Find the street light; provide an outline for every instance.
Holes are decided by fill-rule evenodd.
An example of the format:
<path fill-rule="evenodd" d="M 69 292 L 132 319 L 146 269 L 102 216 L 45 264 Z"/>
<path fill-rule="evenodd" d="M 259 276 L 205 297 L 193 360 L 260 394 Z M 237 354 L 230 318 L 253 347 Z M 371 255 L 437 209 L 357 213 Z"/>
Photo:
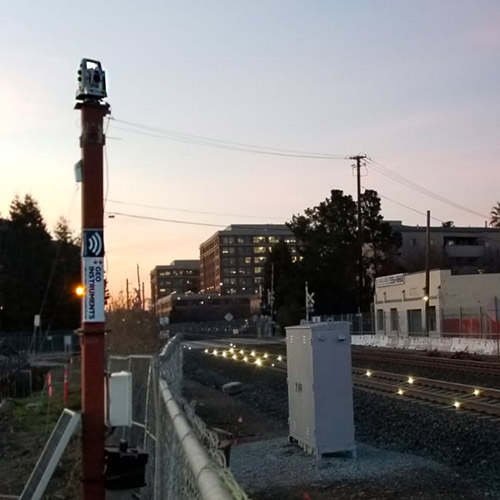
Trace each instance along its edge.
<path fill-rule="evenodd" d="M 76 295 L 80 297 L 83 297 L 85 293 L 85 289 L 84 286 L 80 285 L 78 285 L 75 290 Z"/>

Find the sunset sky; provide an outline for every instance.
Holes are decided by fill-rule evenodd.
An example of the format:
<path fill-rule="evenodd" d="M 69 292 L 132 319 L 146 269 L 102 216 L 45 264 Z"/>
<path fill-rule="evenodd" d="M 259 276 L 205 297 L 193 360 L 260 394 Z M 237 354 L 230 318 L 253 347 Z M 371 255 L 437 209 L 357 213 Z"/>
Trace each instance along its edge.
<path fill-rule="evenodd" d="M 79 113 L 73 109 L 78 65 L 83 57 L 99 59 L 106 70 L 113 120 L 109 125 L 107 147 L 107 211 L 227 226 L 232 223 L 282 222 L 323 200 L 334 187 L 355 195 L 352 161 L 267 155 L 210 147 L 143 134 L 146 130 L 122 124 L 119 120 L 171 131 L 232 142 L 343 156 L 364 153 L 395 173 L 465 208 L 436 200 L 387 177 L 368 165 L 362 185 L 420 212 L 430 209 L 434 217 L 464 226 L 483 226 L 493 205 L 500 200 L 500 1 L 436 0 L 297 1 L 293 0 L 101 1 L 4 0 L 0 5 L 0 36 L 2 63 L 0 74 L 0 213 L 6 217 L 12 197 L 30 192 L 38 201 L 50 229 L 61 215 L 68 218 L 76 232 L 80 225 L 80 193 L 74 180 L 73 165 L 79 158 Z M 218 228 L 118 217 L 104 221 L 108 271 L 112 294 L 124 288 L 126 277 L 135 281 L 137 262 L 149 294 L 149 270 L 174 259 L 198 258 L 200 244 Z M 425 216 L 383 198 L 384 218 L 425 225 Z M 164 207 L 156 209 L 123 203 Z"/>

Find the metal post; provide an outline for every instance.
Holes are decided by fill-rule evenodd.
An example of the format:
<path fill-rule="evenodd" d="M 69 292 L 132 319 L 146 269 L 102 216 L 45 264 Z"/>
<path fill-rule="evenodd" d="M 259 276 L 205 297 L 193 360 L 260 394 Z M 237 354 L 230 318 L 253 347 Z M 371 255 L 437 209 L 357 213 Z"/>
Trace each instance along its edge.
<path fill-rule="evenodd" d="M 495 319 L 496 331 L 497 351 L 497 356 L 500 361 L 500 338 L 499 317 L 498 302 L 498 298 L 496 295 L 494 299 L 495 309 Z"/>
<path fill-rule="evenodd" d="M 103 241 L 103 148 L 105 141 L 103 129 L 103 119 L 109 110 L 109 105 L 100 101 L 95 95 L 88 95 L 83 91 L 76 97 L 83 101 L 76 104 L 75 109 L 81 110 L 81 119 L 82 133 L 80 139 L 82 155 L 81 165 L 82 171 L 82 278 L 85 288 L 82 307 L 81 348 L 82 442 L 82 464 L 83 500 L 104 500 L 105 494 L 103 479 L 104 464 L 105 424 L 104 420 L 105 398 L 104 384 L 105 368 L 104 276 L 103 269 L 104 246 Z M 81 71 L 86 71 L 83 60 L 79 79 L 85 78 Z M 97 75 L 93 72 L 92 81 L 97 83 Z"/>
<path fill-rule="evenodd" d="M 307 323 L 309 323 L 309 309 L 308 290 L 308 283 L 306 280 L 305 285 L 305 299 L 306 315 L 305 313 L 306 318 L 305 318 Z"/>
<path fill-rule="evenodd" d="M 425 331 L 428 336 L 429 334 L 429 318 L 430 296 L 430 214 L 430 210 L 427 210 L 426 238 L 426 255 L 425 286 L 424 297 L 425 305 Z"/>

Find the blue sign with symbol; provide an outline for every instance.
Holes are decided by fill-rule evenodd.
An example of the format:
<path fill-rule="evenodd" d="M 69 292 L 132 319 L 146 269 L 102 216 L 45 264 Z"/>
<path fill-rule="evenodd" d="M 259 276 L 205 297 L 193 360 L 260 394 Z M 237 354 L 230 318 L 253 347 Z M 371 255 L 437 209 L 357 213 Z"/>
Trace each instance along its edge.
<path fill-rule="evenodd" d="M 93 229 L 91 230 L 83 230 L 83 257 L 104 257 L 104 252 L 103 229 Z"/>

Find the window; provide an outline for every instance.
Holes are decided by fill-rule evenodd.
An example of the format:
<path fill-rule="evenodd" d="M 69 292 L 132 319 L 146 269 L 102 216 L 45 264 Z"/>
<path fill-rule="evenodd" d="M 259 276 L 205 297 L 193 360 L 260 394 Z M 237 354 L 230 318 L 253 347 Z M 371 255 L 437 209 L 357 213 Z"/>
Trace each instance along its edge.
<path fill-rule="evenodd" d="M 239 247 L 239 249 L 238 251 L 240 256 L 251 255 L 252 253 L 252 247 L 248 246 L 242 246 L 244 247 Z"/>
<path fill-rule="evenodd" d="M 257 254 L 265 254 L 266 252 L 266 247 L 254 247 L 254 253 Z"/>
<path fill-rule="evenodd" d="M 411 238 L 410 241 L 410 246 L 416 246 L 417 244 L 417 242 L 415 238 Z"/>
<path fill-rule="evenodd" d="M 270 244 L 275 244 L 279 242 L 279 238 L 274 236 L 269 236 L 268 240 Z"/>
<path fill-rule="evenodd" d="M 229 274 L 234 275 L 237 273 L 237 272 L 236 268 L 229 268 Z"/>
<path fill-rule="evenodd" d="M 254 236 L 253 239 L 253 243 L 265 243 L 266 239 L 265 236 Z"/>
<path fill-rule="evenodd" d="M 228 243 L 230 244 L 234 244 L 234 237 L 228 237 Z"/>
<path fill-rule="evenodd" d="M 249 275 L 251 273 L 251 269 L 247 267 L 243 268 L 239 268 L 238 271 L 240 275 Z"/>
<path fill-rule="evenodd" d="M 377 312 L 377 330 L 380 331 L 384 331 L 384 312 L 382 309 L 378 309 Z"/>
<path fill-rule="evenodd" d="M 255 267 L 254 269 L 254 273 L 257 274 L 261 274 L 263 269 L 262 267 Z"/>
<path fill-rule="evenodd" d="M 294 244 L 296 243 L 296 239 L 292 237 L 288 237 L 290 238 L 286 238 L 285 241 L 288 244 Z"/>
<path fill-rule="evenodd" d="M 390 311 L 390 327 L 391 331 L 399 331 L 398 311 L 396 308 L 391 308 Z"/>
<path fill-rule="evenodd" d="M 228 237 L 222 237 L 221 239 L 221 243 L 224 244 L 228 244 Z"/>
<path fill-rule="evenodd" d="M 262 282 L 262 277 L 255 277 L 254 279 L 254 283 L 257 284 L 261 284 Z"/>
<path fill-rule="evenodd" d="M 232 277 L 230 278 L 229 279 L 229 284 L 232 285 L 236 285 L 236 278 Z"/>
<path fill-rule="evenodd" d="M 225 285 L 229 285 L 229 278 L 224 278 L 223 280 L 223 284 Z"/>
<path fill-rule="evenodd" d="M 239 236 L 237 239 L 237 243 L 240 244 L 242 244 L 249 243 L 248 238 L 243 236 Z"/>
<path fill-rule="evenodd" d="M 245 257 L 245 264 L 251 264 L 252 262 L 252 258 L 250 257 Z"/>
<path fill-rule="evenodd" d="M 258 257 L 254 257 L 254 263 L 257 264 L 261 264 L 265 263 L 266 259 L 266 257 L 262 256 Z"/>
<path fill-rule="evenodd" d="M 422 310 L 420 309 L 407 310 L 408 327 L 408 331 L 411 335 L 411 333 L 422 333 L 423 329 L 422 328 Z"/>
<path fill-rule="evenodd" d="M 229 248 L 227 247 L 221 247 L 221 252 L 224 256 L 224 254 L 229 254 Z"/>

